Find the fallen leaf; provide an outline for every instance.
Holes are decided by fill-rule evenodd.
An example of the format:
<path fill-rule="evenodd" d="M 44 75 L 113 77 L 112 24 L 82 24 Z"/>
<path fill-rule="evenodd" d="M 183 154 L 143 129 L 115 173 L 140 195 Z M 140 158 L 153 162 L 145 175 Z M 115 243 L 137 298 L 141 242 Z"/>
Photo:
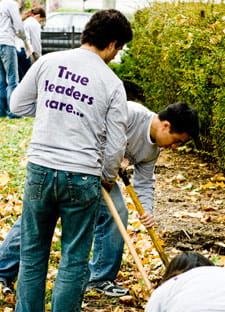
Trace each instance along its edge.
<path fill-rule="evenodd" d="M 10 178 L 8 173 L 3 173 L 5 174 L 1 174 L 0 177 L 0 185 L 4 186 L 5 185 L 9 182 Z"/>
<path fill-rule="evenodd" d="M 124 312 L 124 309 L 118 306 L 114 309 L 113 308 L 113 312 Z"/>
<path fill-rule="evenodd" d="M 223 173 L 218 173 L 214 175 L 211 179 L 213 181 L 225 181 L 225 177 L 224 177 Z"/>
<path fill-rule="evenodd" d="M 133 296 L 127 295 L 128 296 L 123 296 L 119 298 L 119 301 L 124 304 L 127 304 L 133 302 L 134 300 Z M 114 311 L 119 312 L 124 310 L 117 310 L 119 311 L 115 310 L 113 311 L 116 312 Z"/>
<path fill-rule="evenodd" d="M 200 208 L 205 211 L 214 211 L 216 210 L 212 207 L 201 206 Z"/>
<path fill-rule="evenodd" d="M 201 189 L 215 189 L 216 188 L 215 184 L 210 181 L 211 182 L 209 182 L 206 184 L 201 186 Z"/>
<path fill-rule="evenodd" d="M 185 176 L 181 173 L 180 173 L 174 177 L 172 181 L 182 182 L 186 180 Z"/>

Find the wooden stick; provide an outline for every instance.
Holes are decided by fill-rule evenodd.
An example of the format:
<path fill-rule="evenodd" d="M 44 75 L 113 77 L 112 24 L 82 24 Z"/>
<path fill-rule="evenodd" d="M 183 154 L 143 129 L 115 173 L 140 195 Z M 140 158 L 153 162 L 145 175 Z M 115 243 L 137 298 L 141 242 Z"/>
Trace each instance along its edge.
<path fill-rule="evenodd" d="M 139 214 L 142 215 L 146 212 L 145 211 L 134 189 L 131 185 L 129 180 L 127 176 L 127 172 L 125 171 L 121 172 L 121 169 L 119 172 L 120 177 L 121 177 L 130 196 L 135 205 L 136 208 Z M 169 261 L 166 254 L 165 253 L 161 244 L 159 241 L 153 228 L 151 227 L 152 228 L 147 228 L 148 234 L 149 234 L 156 249 L 165 267 L 167 267 L 169 263 Z"/>
<path fill-rule="evenodd" d="M 108 207 L 114 219 L 123 238 L 128 248 L 131 253 L 138 268 L 141 274 L 146 286 L 147 287 L 149 291 L 153 288 L 149 280 L 140 260 L 132 243 L 128 234 L 127 233 L 124 225 L 112 200 L 110 196 L 106 190 L 102 187 L 102 190 L 103 196 Z"/>

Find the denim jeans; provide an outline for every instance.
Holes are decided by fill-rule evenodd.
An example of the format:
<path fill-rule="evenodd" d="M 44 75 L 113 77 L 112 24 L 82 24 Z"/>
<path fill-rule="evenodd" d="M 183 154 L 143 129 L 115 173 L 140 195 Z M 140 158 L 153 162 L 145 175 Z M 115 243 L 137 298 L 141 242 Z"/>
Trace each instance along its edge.
<path fill-rule="evenodd" d="M 18 68 L 19 80 L 20 82 L 24 76 L 30 67 L 31 67 L 32 63 L 30 58 L 28 56 L 27 58 L 26 52 L 24 48 L 21 48 L 21 51 L 17 51 L 18 64 Z"/>
<path fill-rule="evenodd" d="M 20 240 L 21 236 L 20 234 L 21 218 L 19 218 L 15 223 L 6 237 L 2 243 L 0 247 L 0 281 L 1 281 L 6 285 L 8 285 L 17 277 L 19 269 L 20 253 Z"/>
<path fill-rule="evenodd" d="M 110 212 L 103 199 L 100 201 L 100 208 L 95 231 L 95 236 L 93 252 L 93 256 L 89 263 L 89 267 L 91 272 L 90 281 L 114 280 L 120 267 L 123 252 L 124 242 Z M 20 257 L 20 228 L 21 218 L 19 218 L 10 231 L 0 247 L 0 281 L 3 281 L 8 284 L 17 277 Z M 127 225 L 128 213 L 118 184 L 115 184 L 110 194 L 111 197 L 116 207 L 125 226 Z"/>
<path fill-rule="evenodd" d="M 99 204 L 101 197 L 101 185 L 99 177 L 91 175 L 56 170 L 29 163 L 27 170 L 27 174 L 24 193 L 23 208 L 21 223 L 21 245 L 20 264 L 17 291 L 17 297 L 16 312 L 45 312 L 45 286 L 51 242 L 57 220 L 60 216 L 62 225 L 61 244 L 61 258 L 58 269 L 58 273 L 55 281 L 52 299 L 52 312 L 79 312 L 85 288 L 89 278 L 88 259 L 91 247 Z"/>
<path fill-rule="evenodd" d="M 19 81 L 18 72 L 18 63 L 16 49 L 14 46 L 2 45 L 0 43 L 0 117 L 4 117 L 8 115 L 10 117 L 14 117 L 15 115 L 11 113 L 10 112 L 9 104 L 12 91 L 14 90 L 17 85 Z"/>
<path fill-rule="evenodd" d="M 95 235 L 93 252 L 93 256 L 89 263 L 89 267 L 91 272 L 90 281 L 102 281 L 109 280 L 114 281 L 120 268 L 123 253 L 124 241 L 112 216 L 104 200 L 102 198 L 97 223 L 95 231 Z M 110 193 L 111 198 L 118 212 L 125 227 L 127 227 L 128 215 L 128 211 L 125 204 L 118 184 L 116 182 Z"/>

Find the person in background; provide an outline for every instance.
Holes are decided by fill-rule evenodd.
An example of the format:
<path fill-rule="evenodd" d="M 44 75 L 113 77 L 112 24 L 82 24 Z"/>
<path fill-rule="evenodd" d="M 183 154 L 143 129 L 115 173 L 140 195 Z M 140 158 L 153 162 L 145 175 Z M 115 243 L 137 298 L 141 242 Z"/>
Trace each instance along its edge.
<path fill-rule="evenodd" d="M 207 258 L 196 252 L 186 252 L 179 255 L 172 259 L 164 274 L 161 285 L 154 291 L 150 298 L 146 307 L 145 312 L 204 312 L 225 312 L 225 290 L 224 286 L 225 274 L 225 268 L 216 266 Z"/>
<path fill-rule="evenodd" d="M 154 185 L 155 180 L 154 171 L 155 165 L 162 147 L 176 147 L 180 141 L 183 142 L 192 137 L 195 141 L 198 136 L 198 118 L 197 113 L 193 108 L 182 102 L 175 103 L 168 106 L 158 113 L 153 112 L 139 103 L 127 101 L 128 115 L 127 142 L 124 162 L 122 162 L 122 166 L 130 164 L 134 166 L 134 187 L 146 212 L 141 220 L 146 227 L 150 227 L 154 224 L 153 211 Z M 128 294 L 128 289 L 120 286 L 115 282 L 116 277 L 121 264 L 124 242 L 110 212 L 102 199 L 96 227 L 93 252 L 93 256 L 89 263 L 91 274 L 88 285 L 88 289 L 94 288 L 96 290 L 109 296 L 122 296 Z M 7 293 L 11 281 L 17 276 L 18 272 L 20 256 L 19 254 L 20 246 L 20 228 L 21 218 L 19 218 L 3 242 L 0 248 L 0 280 L 3 284 L 3 291 Z M 118 183 L 115 183 L 110 192 L 111 197 L 125 226 L 127 225 L 128 217 L 128 212 Z"/>
<path fill-rule="evenodd" d="M 10 112 L 9 104 L 12 91 L 13 91 L 18 84 L 19 80 L 18 69 L 18 63 L 16 51 L 15 40 L 16 36 L 20 37 L 20 38 L 26 42 L 26 38 L 23 23 L 20 14 L 19 9 L 19 5 L 16 0 L 2 0 L 0 3 L 0 117 L 16 118 L 20 118 L 20 117 Z"/>
<path fill-rule="evenodd" d="M 82 34 L 81 39 L 82 44 L 80 48 L 46 54 L 38 59 L 30 68 L 20 83 L 12 94 L 10 105 L 11 110 L 16 114 L 35 117 L 32 136 L 28 152 L 28 161 L 21 222 L 21 244 L 19 274 L 18 278 L 16 312 L 45 312 L 45 286 L 52 238 L 57 221 L 61 219 L 62 230 L 61 241 L 61 257 L 52 297 L 52 312 L 80 312 L 83 295 L 89 278 L 88 260 L 92 242 L 100 201 L 102 197 L 101 184 L 108 187 L 114 183 L 123 157 L 126 145 L 127 113 L 126 93 L 122 82 L 107 65 L 124 45 L 132 39 L 132 31 L 129 20 L 120 12 L 112 9 L 99 11 L 92 15 Z M 103 141 L 106 143 L 103 150 Z"/>
<path fill-rule="evenodd" d="M 23 77 L 32 64 L 40 57 L 42 53 L 41 38 L 41 25 L 45 22 L 46 16 L 45 11 L 43 7 L 36 7 L 32 9 L 22 13 L 22 19 L 24 22 L 24 26 L 27 42 L 30 48 L 30 56 L 27 55 L 26 50 L 24 46 L 24 42 L 19 38 L 16 40 L 17 54 L 18 59 L 19 77 L 20 82 Z"/>

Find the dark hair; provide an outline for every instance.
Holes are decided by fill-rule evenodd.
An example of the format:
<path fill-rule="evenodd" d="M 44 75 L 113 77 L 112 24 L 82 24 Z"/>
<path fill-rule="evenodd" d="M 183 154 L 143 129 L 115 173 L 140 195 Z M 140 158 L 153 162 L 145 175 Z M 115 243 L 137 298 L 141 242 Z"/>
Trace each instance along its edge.
<path fill-rule="evenodd" d="M 38 15 L 40 15 L 41 18 L 45 18 L 46 16 L 46 15 L 45 11 L 43 7 L 36 7 L 32 9 L 31 10 L 31 14 Z"/>
<path fill-rule="evenodd" d="M 87 43 L 98 48 L 99 50 L 103 50 L 113 41 L 117 40 L 116 48 L 123 46 L 127 42 L 129 42 L 132 38 L 132 31 L 130 23 L 127 19 L 121 12 L 114 9 L 110 9 L 108 10 L 101 10 L 95 13 L 90 20 L 86 25 L 84 30 L 81 36 L 81 43 L 83 44 Z"/>
<path fill-rule="evenodd" d="M 170 128 L 171 133 L 187 133 L 192 137 L 196 144 L 197 141 L 198 143 L 199 125 L 198 116 L 197 111 L 186 104 L 187 103 L 181 102 L 177 102 L 168 106 L 163 110 L 158 113 L 159 119 L 162 121 L 166 120 L 170 122 L 171 126 L 171 130 Z"/>
<path fill-rule="evenodd" d="M 25 12 L 24 13 L 24 19 L 28 18 L 29 16 L 33 14 L 34 15 L 40 15 L 41 18 L 46 18 L 46 13 L 44 8 L 40 6 L 41 7 L 36 7 L 32 9 L 30 9 Z"/>
<path fill-rule="evenodd" d="M 162 283 L 169 279 L 177 275 L 185 272 L 193 268 L 203 266 L 214 266 L 213 262 L 204 256 L 196 252 L 185 252 L 173 258 L 166 269 L 166 270 L 162 279 Z"/>

